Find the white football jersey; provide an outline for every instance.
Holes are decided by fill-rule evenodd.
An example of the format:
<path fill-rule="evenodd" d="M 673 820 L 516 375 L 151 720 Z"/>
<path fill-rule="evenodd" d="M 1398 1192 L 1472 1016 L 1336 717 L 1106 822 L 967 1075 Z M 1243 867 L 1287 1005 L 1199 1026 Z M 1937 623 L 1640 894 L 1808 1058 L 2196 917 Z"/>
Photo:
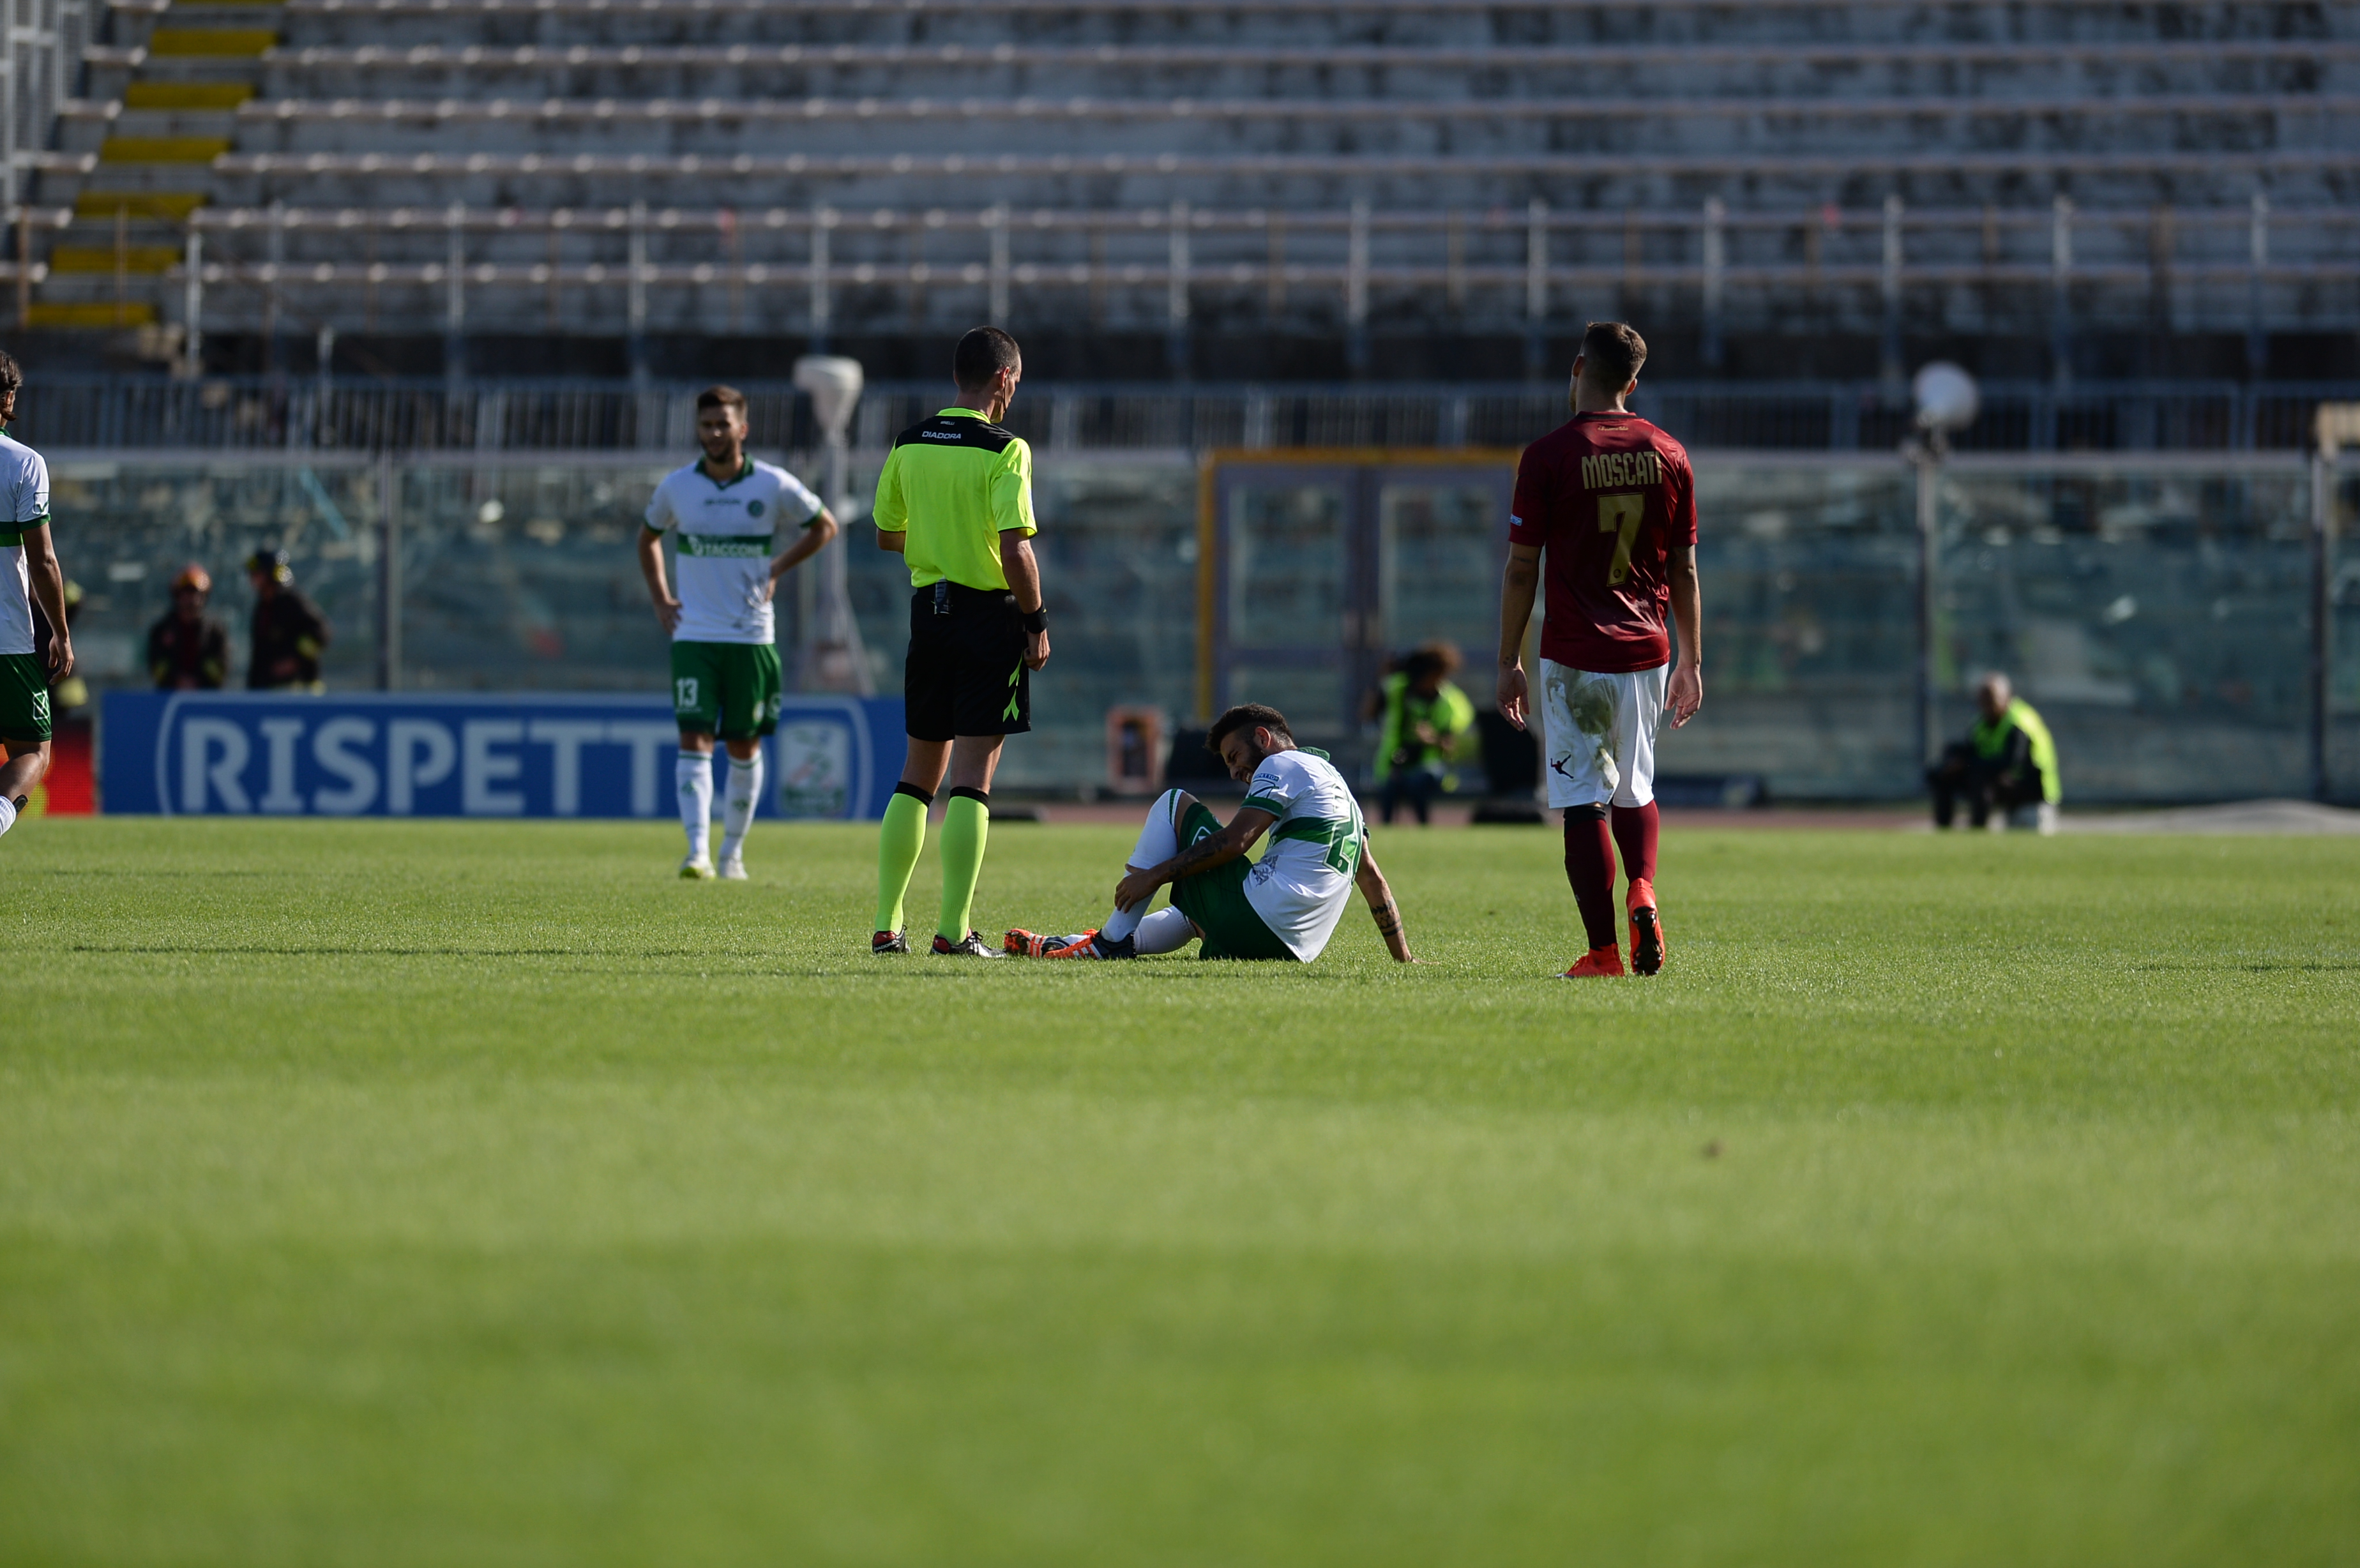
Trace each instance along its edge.
<path fill-rule="evenodd" d="M 766 645 L 774 641 L 774 611 L 766 589 L 774 533 L 782 527 L 806 525 L 823 509 L 819 498 L 784 468 L 749 459 L 738 475 L 726 483 L 710 478 L 697 463 L 674 471 L 658 485 L 646 512 L 647 528 L 659 532 L 677 529 L 676 589 L 683 609 L 673 640 Z"/>
<path fill-rule="evenodd" d="M 1324 753 L 1313 748 L 1278 752 L 1264 759 L 1251 778 L 1243 805 L 1275 814 L 1267 850 L 1247 876 L 1245 896 L 1255 910 L 1300 961 L 1311 962 L 1324 950 L 1349 899 L 1365 839 L 1365 826 L 1352 790 Z"/>
<path fill-rule="evenodd" d="M 37 452 L 0 430 L 0 655 L 30 655 L 36 650 L 28 570 L 20 535 L 24 527 L 46 521 L 49 512 L 49 478 L 44 459 Z"/>

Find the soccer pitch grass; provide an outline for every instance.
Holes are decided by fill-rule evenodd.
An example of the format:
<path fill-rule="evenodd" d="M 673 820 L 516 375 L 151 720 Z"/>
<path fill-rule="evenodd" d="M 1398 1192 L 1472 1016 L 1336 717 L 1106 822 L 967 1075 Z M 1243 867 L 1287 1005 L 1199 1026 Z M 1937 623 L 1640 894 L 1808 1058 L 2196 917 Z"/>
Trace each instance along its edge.
<path fill-rule="evenodd" d="M 1358 903 L 1318 965 L 976 964 L 867 956 L 873 831 L 764 825 L 747 885 L 676 882 L 677 834 L 642 826 L 98 821 L 31 822 L 0 844 L 8 980 L 0 1018 L 0 1562 L 50 1564 L 1340 1563 L 2352 1564 L 2360 1536 L 2360 843 L 1666 831 L 1662 875 L 1672 966 L 1658 981 L 1555 983 L 1577 947 L 1554 834 L 1542 830 L 1381 831 L 1377 844 L 1426 967 L 1391 965 Z M 1130 833 L 1007 824 L 995 831 L 978 920 L 1066 929 L 1098 916 Z M 932 909 L 931 849 L 912 904 Z"/>

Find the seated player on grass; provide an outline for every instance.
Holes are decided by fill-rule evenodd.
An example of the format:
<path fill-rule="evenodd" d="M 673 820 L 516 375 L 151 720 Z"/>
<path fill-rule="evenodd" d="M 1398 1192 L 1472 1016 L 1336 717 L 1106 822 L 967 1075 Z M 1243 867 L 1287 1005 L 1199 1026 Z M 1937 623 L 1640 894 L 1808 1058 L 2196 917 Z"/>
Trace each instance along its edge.
<path fill-rule="evenodd" d="M 1370 852 L 1364 822 L 1350 788 L 1322 751 L 1298 747 L 1283 714 L 1262 704 L 1229 708 L 1211 727 L 1207 743 L 1249 793 L 1226 829 L 1196 799 L 1175 788 L 1156 800 L 1115 893 L 1115 909 L 1098 931 L 1049 937 L 1017 929 L 1005 934 L 1010 953 L 1046 958 L 1122 959 L 1172 953 L 1201 938 L 1200 957 L 1312 962 L 1327 945 L 1357 883 L 1395 961 L 1414 963 L 1390 888 Z M 1273 841 L 1259 863 L 1244 856 L 1267 832 Z M 1169 884 L 1170 907 L 1149 913 L 1156 890 Z"/>

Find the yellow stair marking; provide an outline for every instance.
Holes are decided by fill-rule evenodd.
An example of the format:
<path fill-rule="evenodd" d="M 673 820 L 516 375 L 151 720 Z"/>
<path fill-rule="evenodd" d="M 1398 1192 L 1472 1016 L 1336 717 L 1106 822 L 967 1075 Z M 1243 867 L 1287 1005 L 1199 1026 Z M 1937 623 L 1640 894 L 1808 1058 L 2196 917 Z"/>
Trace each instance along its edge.
<path fill-rule="evenodd" d="M 29 308 L 28 324 L 34 327 L 81 329 L 101 329 L 153 324 L 157 319 L 157 309 L 151 301 L 126 301 L 119 307 L 112 302 L 71 302 L 33 301 Z"/>
<path fill-rule="evenodd" d="M 59 245 L 50 253 L 49 263 L 51 275 L 78 274 L 113 274 L 115 265 L 115 252 L 111 245 Z M 123 255 L 128 273 L 157 274 L 167 272 L 182 259 L 180 248 L 167 245 L 141 245 L 126 246 Z"/>
<path fill-rule="evenodd" d="M 233 144 L 229 138 L 209 137 L 110 137 L 103 144 L 99 155 L 101 163 L 207 163 L 229 150 Z"/>
<path fill-rule="evenodd" d="M 125 91 L 124 106 L 135 110 L 234 110 L 255 96 L 256 88 L 247 82 L 129 82 Z"/>
<path fill-rule="evenodd" d="M 260 57 L 279 41 L 276 30 L 265 28 L 158 28 L 150 35 L 148 46 L 150 57 Z"/>
<path fill-rule="evenodd" d="M 76 195 L 73 211 L 78 219 L 112 221 L 120 208 L 128 220 L 153 220 L 184 223 L 194 210 L 208 203 L 209 196 L 202 192 L 158 192 L 85 189 Z"/>

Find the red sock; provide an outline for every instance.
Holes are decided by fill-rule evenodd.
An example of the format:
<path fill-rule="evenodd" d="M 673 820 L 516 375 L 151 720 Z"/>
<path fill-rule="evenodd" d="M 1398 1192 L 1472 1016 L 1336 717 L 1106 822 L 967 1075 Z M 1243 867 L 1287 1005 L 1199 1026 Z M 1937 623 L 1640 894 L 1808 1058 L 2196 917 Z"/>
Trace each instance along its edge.
<path fill-rule="evenodd" d="M 1624 877 L 1631 882 L 1644 880 L 1652 884 L 1655 872 L 1660 815 L 1656 803 L 1652 800 L 1638 808 L 1612 807 L 1611 814 L 1612 835 L 1621 854 Z"/>
<path fill-rule="evenodd" d="M 1613 851 L 1602 807 L 1576 807 L 1568 809 L 1564 815 L 1565 861 L 1568 878 L 1580 912 L 1590 950 L 1616 945 L 1616 912 L 1613 906 L 1614 868 Z"/>

